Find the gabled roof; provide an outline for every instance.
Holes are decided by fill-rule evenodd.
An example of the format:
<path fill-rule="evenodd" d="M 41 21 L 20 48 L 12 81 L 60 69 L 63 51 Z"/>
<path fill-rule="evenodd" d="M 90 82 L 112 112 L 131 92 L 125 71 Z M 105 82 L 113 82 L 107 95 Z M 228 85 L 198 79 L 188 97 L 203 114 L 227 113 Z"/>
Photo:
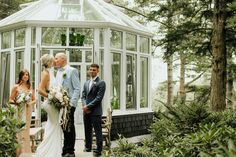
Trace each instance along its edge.
<path fill-rule="evenodd" d="M 50 22 L 50 23 L 55 22 L 55 23 L 62 22 L 69 22 L 74 23 L 72 22 L 89 23 L 109 23 L 124 27 L 128 27 L 132 29 L 139 30 L 143 32 L 149 33 L 151 34 L 149 30 L 145 27 L 131 18 L 122 12 L 113 5 L 105 2 L 102 0 L 39 0 L 39 1 L 32 3 L 28 6 L 12 15 L 0 21 L 0 28 L 5 27 L 9 25 L 13 25 L 17 23 L 30 21 L 34 21 L 34 23 L 41 22 L 45 23 Z"/>

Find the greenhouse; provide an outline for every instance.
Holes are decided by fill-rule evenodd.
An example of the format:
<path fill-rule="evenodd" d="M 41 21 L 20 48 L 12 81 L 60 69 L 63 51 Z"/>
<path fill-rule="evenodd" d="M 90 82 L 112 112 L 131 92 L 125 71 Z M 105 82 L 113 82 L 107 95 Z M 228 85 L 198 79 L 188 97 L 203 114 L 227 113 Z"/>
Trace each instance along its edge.
<path fill-rule="evenodd" d="M 145 133 L 148 127 L 141 127 L 149 124 L 152 118 L 151 101 L 151 70 L 151 39 L 153 35 L 148 29 L 128 16 L 112 5 L 101 0 L 41 0 L 28 4 L 20 11 L 0 21 L 0 108 L 6 107 L 11 89 L 17 80 L 19 71 L 24 68 L 30 70 L 31 79 L 34 89 L 37 91 L 40 80 L 41 67 L 40 62 L 40 57 L 46 53 L 55 54 L 58 52 L 66 52 L 69 64 L 78 69 L 81 87 L 89 77 L 87 71 L 91 63 L 98 63 L 100 66 L 100 77 L 105 81 L 107 86 L 103 104 L 104 115 L 107 108 L 111 106 L 113 110 L 113 122 L 114 136 L 118 133 L 123 132 L 129 136 Z M 82 122 L 82 114 L 81 105 L 80 101 L 76 111 L 77 124 Z M 35 112 L 36 117 L 40 119 L 40 102 L 38 102 Z M 129 127 L 132 123 L 136 125 L 131 130 Z M 119 125 L 122 123 L 128 123 L 125 125 Z"/>

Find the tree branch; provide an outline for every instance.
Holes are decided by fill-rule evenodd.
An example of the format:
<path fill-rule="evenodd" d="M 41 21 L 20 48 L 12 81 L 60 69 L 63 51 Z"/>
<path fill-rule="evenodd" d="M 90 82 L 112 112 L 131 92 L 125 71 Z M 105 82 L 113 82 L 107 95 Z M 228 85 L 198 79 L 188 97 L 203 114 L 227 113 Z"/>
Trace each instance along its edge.
<path fill-rule="evenodd" d="M 139 12 L 126 7 L 118 4 L 113 3 L 113 5 L 114 5 L 121 8 L 125 9 L 131 12 L 135 13 L 144 17 L 147 19 L 149 19 L 149 17 L 148 16 L 143 14 Z M 173 28 L 164 23 L 158 20 L 154 19 L 152 20 L 163 25 L 167 27 L 168 28 Z"/>
<path fill-rule="evenodd" d="M 187 87 L 192 83 L 201 77 L 206 71 L 203 72 L 196 77 L 192 80 L 184 85 L 186 86 L 184 87 Z"/>

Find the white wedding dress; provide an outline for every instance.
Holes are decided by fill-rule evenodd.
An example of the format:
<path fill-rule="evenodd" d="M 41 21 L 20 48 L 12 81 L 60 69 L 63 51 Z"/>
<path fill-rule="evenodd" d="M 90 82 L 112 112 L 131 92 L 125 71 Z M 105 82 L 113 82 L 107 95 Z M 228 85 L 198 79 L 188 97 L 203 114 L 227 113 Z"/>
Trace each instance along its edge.
<path fill-rule="evenodd" d="M 43 140 L 37 148 L 35 157 L 61 157 L 62 151 L 62 131 L 61 127 L 59 123 L 59 111 L 55 108 L 49 104 L 47 100 L 45 100 L 42 105 L 42 107 L 47 113 L 47 121 L 45 127 Z M 53 70 L 50 70 L 50 83 L 49 87 L 53 85 L 55 79 L 53 74 L 51 71 Z"/>

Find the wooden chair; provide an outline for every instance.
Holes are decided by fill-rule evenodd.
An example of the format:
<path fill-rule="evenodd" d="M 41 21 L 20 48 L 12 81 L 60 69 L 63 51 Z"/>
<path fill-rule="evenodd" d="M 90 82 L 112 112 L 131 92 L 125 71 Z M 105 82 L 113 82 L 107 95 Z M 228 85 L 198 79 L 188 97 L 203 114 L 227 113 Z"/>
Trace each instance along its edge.
<path fill-rule="evenodd" d="M 31 147 L 31 151 L 34 152 L 36 151 L 37 145 L 38 143 L 36 142 L 41 141 L 42 141 L 43 137 L 44 129 L 41 127 L 36 127 L 34 128 L 30 128 L 30 133 Z"/>
<path fill-rule="evenodd" d="M 111 139 L 110 135 L 112 122 L 112 110 L 113 109 L 109 108 L 107 110 L 107 116 L 103 116 L 102 119 L 102 128 L 103 142 L 104 140 L 103 145 L 103 149 L 105 150 L 109 150 L 107 151 L 111 152 Z M 96 142 L 96 138 L 94 130 L 93 132 L 93 144 L 94 146 Z"/>
<path fill-rule="evenodd" d="M 44 130 L 43 127 L 40 126 L 40 119 L 36 119 L 35 117 L 37 117 L 33 114 L 32 113 L 31 124 L 30 133 L 31 147 L 31 151 L 34 152 L 35 152 L 37 147 L 38 143 L 42 141 L 43 139 Z"/>

